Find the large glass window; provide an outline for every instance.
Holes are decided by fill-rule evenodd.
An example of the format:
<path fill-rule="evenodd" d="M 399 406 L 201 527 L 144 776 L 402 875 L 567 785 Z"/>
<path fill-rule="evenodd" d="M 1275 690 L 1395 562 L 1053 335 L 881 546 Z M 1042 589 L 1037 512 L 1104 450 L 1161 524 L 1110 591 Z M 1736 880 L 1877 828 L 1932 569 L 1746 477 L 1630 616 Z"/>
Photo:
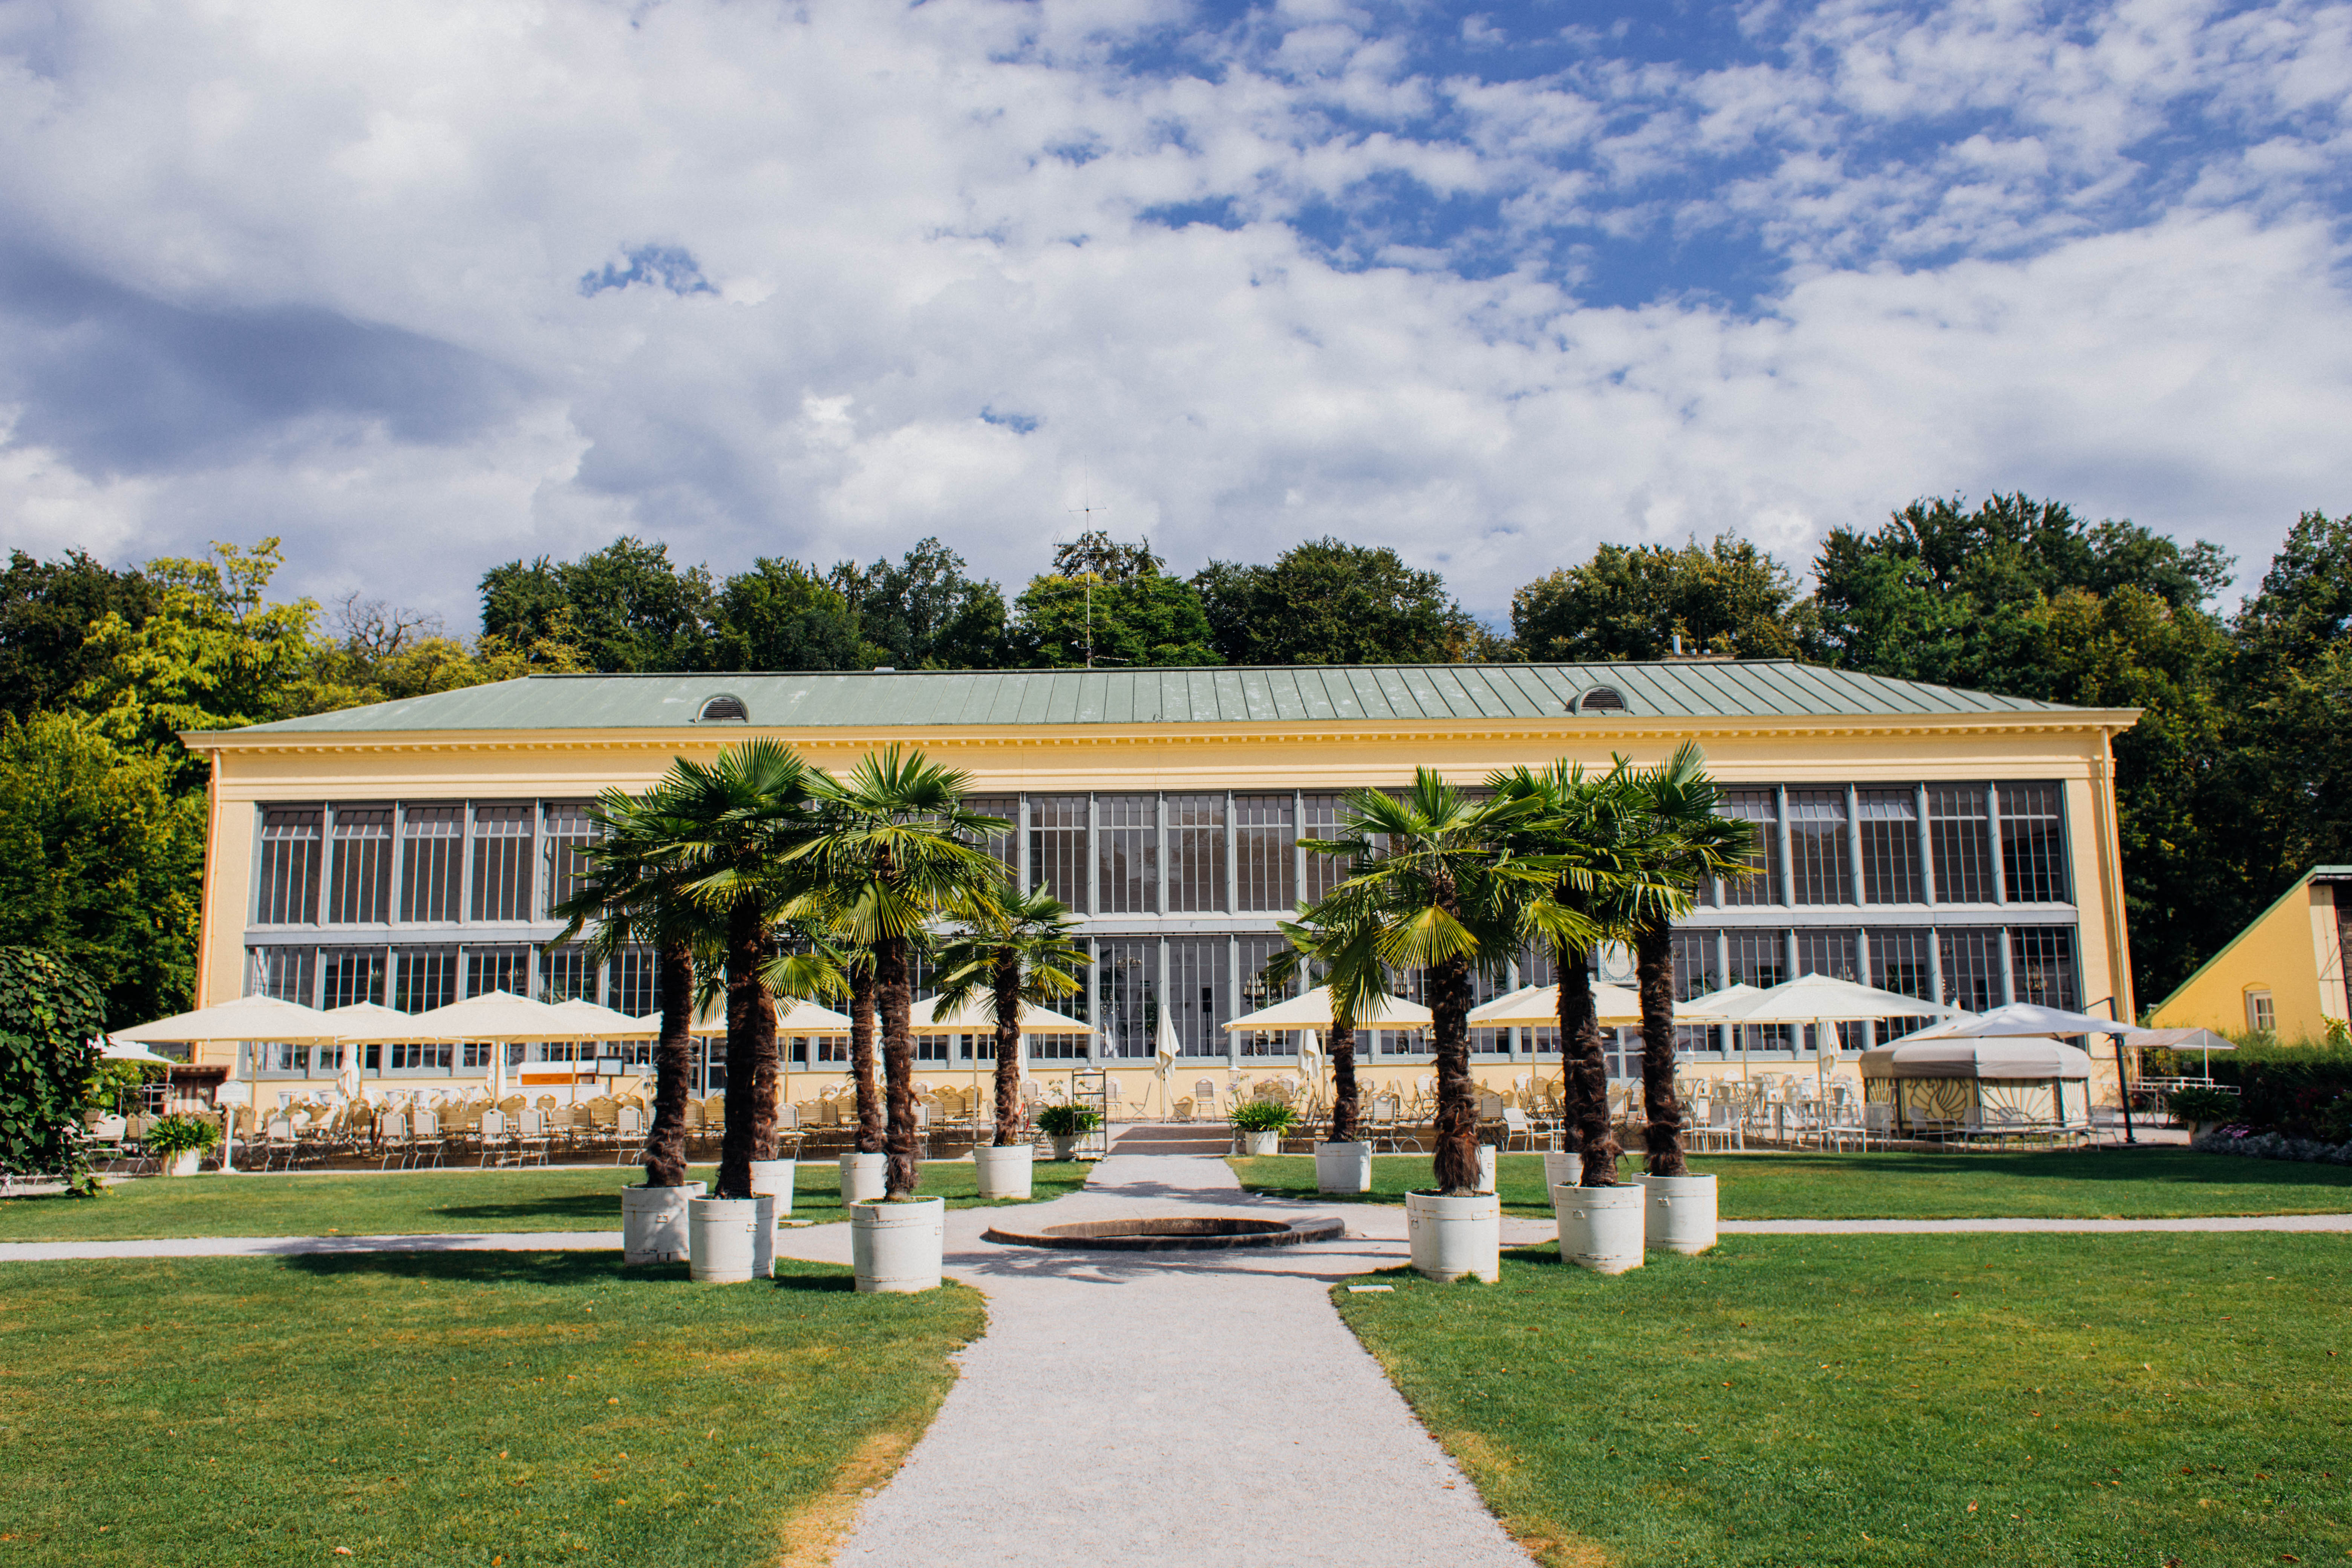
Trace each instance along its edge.
<path fill-rule="evenodd" d="M 1865 790 L 1857 792 L 1856 807 L 1863 860 L 1864 899 L 1872 904 L 1924 902 L 1915 794 L 1907 790 Z"/>
<path fill-rule="evenodd" d="M 373 923 L 388 921 L 391 916 L 392 826 L 394 812 L 388 807 L 336 807 L 332 815 L 329 920 L 334 923 Z"/>
<path fill-rule="evenodd" d="M 470 919 L 477 921 L 517 921 L 530 919 L 532 810 L 526 805 L 479 805 L 474 808 L 473 855 Z"/>
<path fill-rule="evenodd" d="M 268 807 L 263 811 L 256 921 L 261 924 L 312 924 L 317 921 L 321 809 L 315 807 Z"/>
<path fill-rule="evenodd" d="M 2000 784 L 2002 855 L 2005 897 L 2013 903 L 2068 901 L 2070 881 L 2065 864 L 2062 786 L 2054 782 Z"/>
<path fill-rule="evenodd" d="M 1942 1001 L 1969 1012 L 1981 1012 L 2002 1004 L 2000 946 L 2001 932 L 1994 928 L 1947 928 L 1938 932 L 1944 995 Z"/>
<path fill-rule="evenodd" d="M 1170 795 L 1164 802 L 1168 816 L 1169 867 L 1167 908 L 1170 912 L 1213 912 L 1225 910 L 1227 874 L 1226 801 L 1223 794 Z"/>
<path fill-rule="evenodd" d="M 1937 900 L 1948 903 L 1989 903 L 1994 901 L 1986 789 L 1980 785 L 1931 784 L 1927 788 Z"/>
<path fill-rule="evenodd" d="M 1008 824 L 1003 831 L 986 835 L 980 839 L 980 847 L 1004 868 L 1009 876 L 1016 869 L 1020 809 L 1019 796 L 968 796 L 964 803 L 965 808 L 975 815 L 999 819 Z"/>
<path fill-rule="evenodd" d="M 531 948 L 517 944 L 513 946 L 469 946 L 465 949 L 466 996 L 474 998 L 498 990 L 518 996 L 529 996 Z"/>
<path fill-rule="evenodd" d="M 1859 983 L 1856 931 L 1849 930 L 1800 929 L 1795 931 L 1798 974 L 1816 973 L 1838 980 Z M 1865 1049 L 1864 1026 L 1859 1023 L 1841 1023 L 1836 1026 L 1843 1050 Z M 1802 1026 L 1809 1036 L 1818 1031 L 1818 1026 Z M 1821 1048 L 1822 1041 L 1810 1041 L 1811 1048 Z"/>
<path fill-rule="evenodd" d="M 1800 905 L 1849 904 L 1853 900 L 1844 794 L 1842 790 L 1789 790 L 1788 800 L 1795 902 Z"/>
<path fill-rule="evenodd" d="M 1237 888 L 1241 910 L 1286 912 L 1294 907 L 1296 847 L 1295 801 L 1291 795 L 1236 795 L 1234 801 L 1237 858 Z"/>
<path fill-rule="evenodd" d="M 1141 795 L 1104 795 L 1097 797 L 1098 910 L 1101 914 L 1158 913 L 1159 851 L 1157 796 Z"/>
<path fill-rule="evenodd" d="M 1933 998 L 1931 959 L 1932 931 L 1915 928 L 1875 928 L 1865 932 L 1870 973 L 1866 983 L 1879 989 L 1924 999 Z M 1880 1041 L 1894 1039 L 1927 1025 L 1932 1016 L 1924 1014 L 1882 1020 L 1876 1026 Z"/>
<path fill-rule="evenodd" d="M 434 924 L 453 923 L 459 920 L 465 809 L 458 805 L 407 805 L 402 815 L 401 920 L 407 922 Z"/>
<path fill-rule="evenodd" d="M 1789 979 L 1786 931 L 1779 930 L 1747 930 L 1728 931 L 1727 942 L 1728 962 L 1726 984 L 1744 984 L 1766 990 Z M 1748 1025 L 1734 1029 L 1734 1038 L 1750 1051 L 1790 1050 L 1793 1046 L 1790 1026 L 1783 1025 Z"/>
<path fill-rule="evenodd" d="M 395 1005 L 401 1012 L 417 1013 L 449 1005 L 457 1000 L 457 951 L 453 947 L 408 946 L 394 948 Z"/>
<path fill-rule="evenodd" d="M 1779 809 L 1773 790 L 1738 790 L 1726 792 L 1718 809 L 1721 816 L 1747 820 L 1754 826 L 1755 845 L 1746 862 L 1756 873 L 1744 878 L 1727 879 L 1722 885 L 1722 901 L 1727 907 L 1773 906 L 1782 902 L 1780 868 Z"/>
<path fill-rule="evenodd" d="M 1674 994 L 1677 1001 L 1689 1001 L 1721 989 L 1717 932 L 1708 930 L 1678 931 L 1671 934 L 1674 973 Z M 1714 1027 L 1702 1025 L 1676 1025 L 1677 1052 L 1711 1052 L 1717 1050 L 1718 1043 Z"/>
<path fill-rule="evenodd" d="M 2075 959 L 2074 930 L 2064 927 L 2013 928 L 2010 933 L 2012 956 L 2012 977 L 2016 1000 L 2068 1010 L 2081 1007 Z"/>
<path fill-rule="evenodd" d="M 321 953 L 322 983 L 320 1005 L 331 1008 L 362 1003 L 384 1004 L 388 964 L 386 950 L 381 947 L 325 949 Z"/>
<path fill-rule="evenodd" d="M 1280 936 L 1251 935 L 1238 938 L 1237 1012 L 1251 1013 L 1301 993 L 1309 981 L 1305 975 L 1294 975 L 1287 984 L 1275 983 L 1264 974 L 1267 964 L 1290 945 Z M 1238 1034 L 1234 1039 L 1234 1047 L 1242 1056 L 1280 1056 L 1295 1054 L 1298 1043 L 1295 1031 L 1255 1031 Z M 1216 1038 L 1198 1044 L 1187 1038 L 1186 1055 L 1222 1055 L 1226 1047 L 1221 1028 Z"/>
<path fill-rule="evenodd" d="M 251 977 L 249 993 L 310 1006 L 317 1003 L 314 990 L 316 950 L 307 946 L 251 948 Z"/>
<path fill-rule="evenodd" d="M 633 1017 L 644 1017 L 658 1009 L 656 954 L 650 948 L 630 947 L 615 954 L 608 966 L 606 1005 Z"/>
<path fill-rule="evenodd" d="M 1299 838 L 1328 841 L 1339 837 L 1342 798 L 1336 795 L 1307 795 L 1300 800 Z M 1319 900 L 1350 875 L 1349 860 L 1345 857 L 1307 852 L 1305 857 L 1305 885 L 1300 889 L 1299 899 L 1308 902 Z"/>
<path fill-rule="evenodd" d="M 1167 944 L 1170 982 L 1166 1003 L 1184 1057 L 1222 1056 L 1225 1048 L 1222 1024 L 1227 1016 L 1224 1002 L 1228 990 L 1230 951 L 1227 938 L 1218 936 L 1199 938 L 1171 938 Z"/>
<path fill-rule="evenodd" d="M 597 978 L 596 967 L 591 961 L 583 944 L 570 943 L 543 951 L 540 959 L 541 985 L 538 999 L 552 1004 L 575 999 L 594 1000 Z"/>
<path fill-rule="evenodd" d="M 1034 796 L 1030 801 L 1030 889 L 1049 888 L 1055 897 L 1077 913 L 1089 912 L 1087 868 L 1087 796 L 1084 795 Z"/>
<path fill-rule="evenodd" d="M 559 803 L 545 806 L 546 852 L 547 860 L 543 914 L 551 919 L 552 910 L 581 891 L 592 869 L 588 850 L 593 840 L 593 826 L 586 804 Z"/>
<path fill-rule="evenodd" d="M 1119 1058 L 1149 1058 L 1154 1054 L 1153 1038 L 1157 1025 L 1159 998 L 1158 942 L 1150 939 L 1101 941 L 1096 963 L 1101 1045 L 1104 1055 Z"/>

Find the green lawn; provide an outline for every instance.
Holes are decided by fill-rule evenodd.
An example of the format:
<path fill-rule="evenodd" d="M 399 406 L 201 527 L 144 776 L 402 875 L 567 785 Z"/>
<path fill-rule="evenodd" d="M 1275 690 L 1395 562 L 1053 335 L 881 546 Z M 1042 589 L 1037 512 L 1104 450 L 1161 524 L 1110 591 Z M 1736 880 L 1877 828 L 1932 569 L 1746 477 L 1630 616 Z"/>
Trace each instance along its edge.
<path fill-rule="evenodd" d="M 2327 1235 L 1735 1237 L 1701 1258 L 1653 1254 L 1647 1267 L 1613 1279 L 1560 1265 L 1552 1247 L 1507 1253 L 1500 1286 L 1436 1286 L 1401 1272 L 1393 1294 L 1333 1294 L 1339 1309 L 1515 1534 L 1556 1565 L 1920 1563 L 2126 1565 L 2346 1562 L 2352 1536 L 2352 1238 Z"/>
<path fill-rule="evenodd" d="M 983 1330 L 982 1299 L 954 1285 L 919 1296 L 856 1296 L 845 1269 L 779 1260 L 780 1279 L 737 1286 L 690 1286 L 682 1268 L 621 1273 L 607 1256 L 564 1254 L 375 1255 L 324 1258 L 0 1265 L 0 1451 L 7 1455 L 8 1485 L 0 1490 L 0 1563 L 46 1565 L 311 1564 L 350 1561 L 359 1564 L 734 1563 L 769 1561 L 839 1526 L 858 1489 L 886 1478 L 953 1381 L 945 1357 Z"/>
<path fill-rule="evenodd" d="M 2352 1169 L 2200 1154 L 2171 1148 L 2124 1151 L 1993 1153 L 1759 1153 L 1693 1157 L 1691 1170 L 1717 1174 L 1719 1214 L 1725 1218 L 2183 1217 L 2210 1215 L 2352 1213 Z M 1231 1160 L 1244 1184 L 1252 1190 L 1326 1202 L 1348 1200 L 1317 1196 L 1311 1156 Z M 1510 1154 L 1500 1159 L 1496 1180 L 1505 1212 L 1536 1217 L 1551 1215 L 1539 1155 Z M 1375 1191 L 1366 1201 L 1401 1204 L 1407 1190 L 1432 1184 L 1432 1163 L 1428 1156 L 1377 1156 L 1373 1163 Z M 1628 1180 L 1641 1166 L 1631 1158 L 1622 1166 Z"/>
<path fill-rule="evenodd" d="M 617 1231 L 621 1225 L 618 1191 L 640 1179 L 635 1168 L 339 1174 L 276 1174 L 146 1179 L 117 1185 L 97 1199 L 43 1196 L 0 1199 L 0 1241 L 125 1239 L 205 1236 L 242 1237 L 415 1234 L 455 1232 Z M 794 1217 L 819 1221 L 845 1219 L 835 1162 L 800 1163 L 795 1177 Z M 980 1206 L 971 1163 L 926 1163 L 920 1191 L 947 1196 L 950 1208 Z M 1080 1163 L 1038 1163 L 1033 1186 L 1039 1202 L 1083 1186 L 1089 1168 Z M 714 1167 L 696 1167 L 691 1178 L 709 1181 Z"/>

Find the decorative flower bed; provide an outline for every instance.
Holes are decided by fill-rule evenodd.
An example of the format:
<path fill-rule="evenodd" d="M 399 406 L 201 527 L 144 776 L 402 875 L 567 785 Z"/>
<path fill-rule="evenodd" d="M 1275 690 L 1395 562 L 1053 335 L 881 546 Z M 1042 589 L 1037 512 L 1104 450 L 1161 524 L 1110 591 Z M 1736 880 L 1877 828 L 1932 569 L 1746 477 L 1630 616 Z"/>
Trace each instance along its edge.
<path fill-rule="evenodd" d="M 2192 1147 L 2200 1152 L 2280 1161 L 2331 1163 L 2352 1166 L 2352 1140 L 2338 1144 L 2310 1139 L 2285 1136 L 2274 1131 L 2258 1131 L 2242 1125 L 2228 1125 L 2214 1130 L 2193 1140 Z"/>

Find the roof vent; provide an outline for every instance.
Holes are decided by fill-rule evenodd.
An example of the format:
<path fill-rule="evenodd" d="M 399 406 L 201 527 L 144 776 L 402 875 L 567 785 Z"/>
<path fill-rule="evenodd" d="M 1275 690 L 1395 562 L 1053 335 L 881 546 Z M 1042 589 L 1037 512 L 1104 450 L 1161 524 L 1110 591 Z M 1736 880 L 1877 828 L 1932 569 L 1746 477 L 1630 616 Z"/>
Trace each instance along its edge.
<path fill-rule="evenodd" d="M 1609 712 L 1624 712 L 1628 708 L 1622 695 L 1615 689 L 1606 686 L 1596 686 L 1580 694 L 1572 704 L 1571 710 L 1578 713 Z"/>
<path fill-rule="evenodd" d="M 708 699 L 699 710 L 698 721 L 748 721 L 748 709 L 740 699 L 730 694 L 720 694 Z"/>

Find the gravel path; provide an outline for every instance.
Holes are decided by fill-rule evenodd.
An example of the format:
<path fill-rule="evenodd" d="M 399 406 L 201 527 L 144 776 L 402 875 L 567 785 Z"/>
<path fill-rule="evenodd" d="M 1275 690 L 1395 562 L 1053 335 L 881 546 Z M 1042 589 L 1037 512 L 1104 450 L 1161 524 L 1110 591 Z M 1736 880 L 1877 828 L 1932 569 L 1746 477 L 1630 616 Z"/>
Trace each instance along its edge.
<path fill-rule="evenodd" d="M 989 1297 L 990 1330 L 961 1356 L 961 1376 L 933 1425 L 888 1486 L 869 1503 L 836 1563 L 1087 1568 L 1156 1562 L 1201 1568 L 1444 1563 L 1462 1568 L 1525 1568 L 1528 1561 L 1329 1307 L 1330 1282 L 1402 1261 L 1402 1211 L 1334 1205 L 1363 1237 L 1312 1247 L 1196 1255 L 1095 1254 L 1004 1247 L 979 1241 L 988 1211 L 948 1214 L 947 1268 Z M 1221 1158 L 1116 1155 L 1101 1163 L 1088 1189 L 1022 1213 L 1024 1225 L 1201 1212 L 1318 1212 L 1307 1206 L 1243 1194 Z M 846 1260 L 845 1226 L 796 1232 L 779 1245 L 803 1258 Z M 1543 1222 L 1519 1222 L 1530 1234 L 1549 1235 Z"/>

